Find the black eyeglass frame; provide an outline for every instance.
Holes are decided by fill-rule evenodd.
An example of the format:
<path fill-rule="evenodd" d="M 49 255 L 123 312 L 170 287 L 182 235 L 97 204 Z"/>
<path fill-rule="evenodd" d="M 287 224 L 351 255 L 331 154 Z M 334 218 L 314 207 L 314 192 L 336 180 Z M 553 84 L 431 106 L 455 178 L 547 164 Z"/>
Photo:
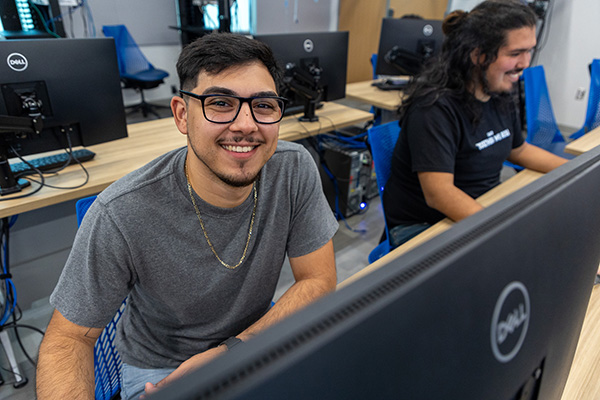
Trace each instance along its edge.
<path fill-rule="evenodd" d="M 248 103 L 252 116 L 255 122 L 260 124 L 267 125 L 278 123 L 283 119 L 285 111 L 286 104 L 289 100 L 283 97 L 271 96 L 243 97 L 226 94 L 214 94 L 200 95 L 184 90 L 179 90 L 180 95 L 187 95 L 193 98 L 201 101 L 203 114 L 205 119 L 210 122 L 218 124 L 227 124 L 235 121 L 241 110 L 243 103 Z M 211 121 L 206 115 L 204 104 L 205 99 L 212 97 L 229 97 L 234 98 L 240 101 L 238 109 L 232 119 L 228 121 Z M 278 100 L 282 102 L 281 113 L 280 117 L 277 121 L 269 122 L 264 122 L 258 121 L 252 108 L 252 100 L 261 99 L 261 98 L 274 99 Z"/>

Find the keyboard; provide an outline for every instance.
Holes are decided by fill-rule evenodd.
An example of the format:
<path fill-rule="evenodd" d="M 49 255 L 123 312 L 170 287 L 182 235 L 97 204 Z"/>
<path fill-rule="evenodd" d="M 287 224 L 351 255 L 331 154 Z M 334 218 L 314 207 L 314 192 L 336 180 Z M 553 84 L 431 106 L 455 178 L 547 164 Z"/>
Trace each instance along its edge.
<path fill-rule="evenodd" d="M 30 160 L 28 162 L 42 172 L 51 171 L 62 167 L 68 163 L 68 165 L 77 163 L 67 152 L 54 155 L 42 157 Z M 15 175 L 17 174 L 21 176 L 35 173 L 30 166 L 23 162 L 18 162 L 10 165 L 11 169 Z M 78 161 L 82 162 L 94 159 L 95 153 L 86 149 L 73 150 L 72 154 Z"/>
<path fill-rule="evenodd" d="M 408 83 L 408 79 L 385 79 L 383 80 L 377 81 L 372 83 L 372 87 L 373 85 L 381 90 L 400 90 L 405 88 Z"/>

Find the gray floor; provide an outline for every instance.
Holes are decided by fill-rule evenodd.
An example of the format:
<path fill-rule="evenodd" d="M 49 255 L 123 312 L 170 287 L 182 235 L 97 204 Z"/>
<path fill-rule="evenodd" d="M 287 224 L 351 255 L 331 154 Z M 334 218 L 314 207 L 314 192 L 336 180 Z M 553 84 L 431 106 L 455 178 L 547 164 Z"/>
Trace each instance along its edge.
<path fill-rule="evenodd" d="M 370 202 L 368 209 L 362 214 L 349 217 L 346 221 L 340 221 L 340 228 L 334 238 L 334 244 L 339 283 L 367 265 L 368 253 L 377 245 L 384 226 L 383 216 L 379 198 L 375 197 Z M 9 366 L 4 352 L 0 352 L 0 371 L 5 381 L 4 385 L 0 386 L 0 400 L 29 400 L 35 398 L 35 368 L 27 359 L 19 346 L 12 329 L 9 333 L 13 344 L 13 349 L 21 371 L 28 379 L 28 383 L 22 387 L 17 389 L 13 387 L 14 377 L 7 370 Z M 40 329 L 44 330 L 49 320 L 52 310 L 46 297 L 35 303 L 30 309 L 24 311 L 20 324 L 35 326 Z M 19 329 L 19 334 L 24 347 L 32 358 L 37 359 L 37 353 L 41 337 L 39 333 L 29 329 Z M 275 299 L 279 298 L 284 291 L 293 283 L 293 276 L 287 261 L 283 268 Z M 139 112 L 127 116 L 128 124 L 154 118 L 154 115 L 144 118 Z M 170 110 L 162 109 L 158 111 L 161 117 L 171 116 Z M 370 108 L 363 105 L 357 105 L 361 108 Z M 168 104 L 167 100 L 159 103 Z"/>

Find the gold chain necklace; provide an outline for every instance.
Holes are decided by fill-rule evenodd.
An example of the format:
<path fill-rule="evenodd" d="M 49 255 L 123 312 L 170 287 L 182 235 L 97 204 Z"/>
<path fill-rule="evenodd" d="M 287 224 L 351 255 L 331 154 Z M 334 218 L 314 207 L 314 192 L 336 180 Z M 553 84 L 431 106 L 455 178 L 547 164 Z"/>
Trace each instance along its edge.
<path fill-rule="evenodd" d="M 229 269 L 235 269 L 241 265 L 244 261 L 249 244 L 252 234 L 253 225 L 255 217 L 257 205 L 257 194 L 256 183 L 253 183 L 254 203 L 250 225 L 247 240 L 241 258 L 237 264 L 233 266 L 226 263 L 220 258 L 215 249 L 209 238 L 205 229 L 204 225 L 198 206 L 196 204 L 188 174 L 187 165 L 187 160 L 184 166 L 184 168 L 187 184 L 188 191 L 196 214 L 199 221 L 205 238 L 211 250 L 220 263 L 225 267 Z"/>

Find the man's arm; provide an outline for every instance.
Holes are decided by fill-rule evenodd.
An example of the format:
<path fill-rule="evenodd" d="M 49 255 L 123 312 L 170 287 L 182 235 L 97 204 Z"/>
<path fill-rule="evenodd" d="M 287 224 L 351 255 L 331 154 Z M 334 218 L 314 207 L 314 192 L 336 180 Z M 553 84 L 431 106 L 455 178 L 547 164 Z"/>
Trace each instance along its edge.
<path fill-rule="evenodd" d="M 320 249 L 306 255 L 290 259 L 291 268 L 296 282 L 288 289 L 276 303 L 264 316 L 238 335 L 236 336 L 244 341 L 248 340 L 270 326 L 280 321 L 286 317 L 304 307 L 318 298 L 334 290 L 337 282 L 334 253 L 332 239 Z M 219 346 L 194 356 L 184 362 L 171 374 L 155 385 L 146 383 L 146 393 L 153 393 L 161 387 L 204 364 L 220 354 L 226 351 L 225 346 Z"/>
<path fill-rule="evenodd" d="M 454 221 L 458 221 L 467 217 L 481 210 L 483 207 L 467 194 L 463 191 L 454 185 L 454 175 L 450 173 L 440 172 L 419 172 L 418 176 L 425 199 L 428 206 L 439 211 Z"/>
<path fill-rule="evenodd" d="M 52 399 L 94 399 L 94 364 L 93 349 L 96 341 L 102 331 L 102 328 L 89 328 L 80 326 L 69 321 L 59 312 L 55 310 L 51 319 L 40 347 L 36 378 L 37 399 L 41 400 Z"/>
<path fill-rule="evenodd" d="M 567 162 L 568 160 L 538 147 L 525 142 L 520 146 L 512 150 L 508 158 L 510 162 L 535 171 L 546 173 Z"/>
<path fill-rule="evenodd" d="M 332 240 L 319 249 L 306 255 L 289 259 L 291 268 L 296 282 L 288 289 L 269 311 L 267 314 L 237 336 L 244 341 L 249 339 L 268 327 L 276 323 L 314 301 L 320 297 L 334 290 L 337 282 L 335 259 Z"/>

